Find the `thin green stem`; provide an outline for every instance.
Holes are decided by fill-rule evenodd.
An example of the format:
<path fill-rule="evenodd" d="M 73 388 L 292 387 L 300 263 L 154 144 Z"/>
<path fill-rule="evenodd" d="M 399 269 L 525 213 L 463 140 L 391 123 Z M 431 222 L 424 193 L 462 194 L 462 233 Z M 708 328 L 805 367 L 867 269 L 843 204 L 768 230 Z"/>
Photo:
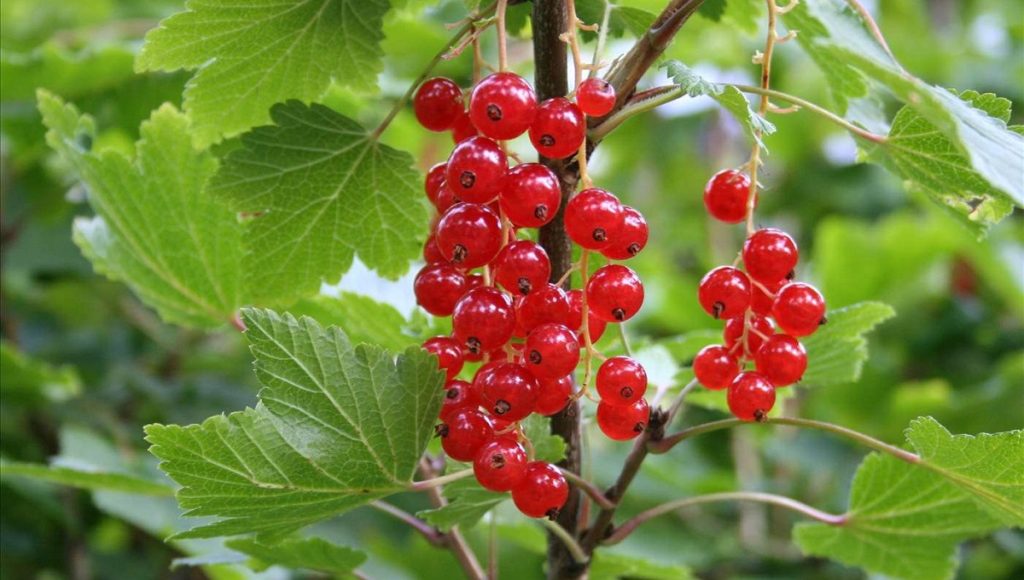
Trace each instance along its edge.
<path fill-rule="evenodd" d="M 409 487 L 409 491 L 422 491 L 444 485 L 470 476 L 474 473 L 472 469 L 466 469 L 445 475 L 424 480 L 413 482 Z"/>
<path fill-rule="evenodd" d="M 696 388 L 699 383 L 696 379 L 692 379 L 688 384 L 683 387 L 670 407 L 667 418 L 665 422 L 666 427 L 671 424 L 671 423 L 681 410 L 685 400 L 685 397 Z"/>
<path fill-rule="evenodd" d="M 810 111 L 844 128 L 862 138 L 877 143 L 883 143 L 887 142 L 887 137 L 873 133 L 851 123 L 845 119 L 820 106 L 799 97 L 771 89 L 764 89 L 755 86 L 736 84 L 729 84 L 740 91 L 775 98 L 793 104 Z"/>
<path fill-rule="evenodd" d="M 632 356 L 632 351 L 625 329 L 625 322 L 616 325 L 618 328 L 619 336 L 624 350 L 627 356 Z"/>
<path fill-rule="evenodd" d="M 600 489 L 592 483 L 588 481 L 581 476 L 563 468 L 559 468 L 565 478 L 572 484 L 578 488 L 594 501 L 597 505 L 603 509 L 610 509 L 614 507 L 615 503 L 608 499 Z"/>
<path fill-rule="evenodd" d="M 546 528 L 564 544 L 567 550 L 576 563 L 581 564 L 587 562 L 587 557 L 583 549 L 571 534 L 555 521 L 544 518 L 540 520 Z"/>

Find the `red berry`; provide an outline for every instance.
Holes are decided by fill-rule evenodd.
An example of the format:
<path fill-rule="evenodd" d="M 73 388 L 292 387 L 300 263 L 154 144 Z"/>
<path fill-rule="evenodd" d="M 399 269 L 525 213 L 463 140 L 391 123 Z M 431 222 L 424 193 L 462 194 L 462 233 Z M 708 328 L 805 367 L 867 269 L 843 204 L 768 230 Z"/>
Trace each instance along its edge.
<path fill-rule="evenodd" d="M 474 475 L 481 486 L 492 491 L 501 492 L 509 491 L 522 481 L 526 474 L 527 455 L 524 449 L 514 437 L 506 435 L 497 437 L 486 443 L 481 447 L 473 461 Z"/>
<path fill-rule="evenodd" d="M 776 395 L 774 386 L 761 374 L 754 372 L 743 372 L 738 375 L 728 387 L 727 396 L 727 403 L 732 413 L 739 419 L 745 421 L 763 421 L 774 405 Z"/>
<path fill-rule="evenodd" d="M 430 264 L 421 269 L 414 280 L 414 292 L 418 304 L 431 314 L 435 316 L 450 316 L 457 302 L 468 289 L 465 275 L 451 265 L 445 264 Z"/>
<path fill-rule="evenodd" d="M 542 286 L 535 288 L 521 300 L 517 306 L 516 312 L 521 329 L 524 333 L 528 333 L 542 324 L 549 323 L 565 324 L 569 318 L 569 304 L 566 294 L 560 287 L 548 283 Z"/>
<path fill-rule="evenodd" d="M 479 287 L 468 291 L 456 304 L 452 316 L 453 337 L 470 353 L 477 354 L 493 350 L 502 346 L 511 338 L 515 325 L 515 317 L 510 299 L 503 293 L 491 287 Z"/>
<path fill-rule="evenodd" d="M 555 323 L 547 323 L 536 327 L 529 333 L 525 344 L 526 364 L 531 373 L 539 379 L 553 379 L 570 374 L 578 364 L 580 357 L 580 347 L 575 333 L 563 324 Z"/>
<path fill-rule="evenodd" d="M 513 294 L 527 295 L 532 289 L 541 287 L 549 282 L 551 270 L 551 265 L 547 254 L 541 246 L 531 241 L 523 241 L 511 242 L 501 251 L 494 261 L 493 268 L 493 274 L 497 283 Z"/>
<path fill-rule="evenodd" d="M 648 422 L 650 413 L 647 401 L 642 398 L 631 404 L 625 405 L 617 405 L 603 401 L 598 404 L 596 417 L 598 425 L 603 433 L 611 439 L 620 441 L 632 439 L 644 431 Z"/>
<path fill-rule="evenodd" d="M 546 416 L 551 416 L 563 410 L 569 401 L 572 394 L 572 388 L 573 382 L 571 374 L 557 379 L 538 379 L 539 390 L 534 411 L 539 414 Z"/>
<path fill-rule="evenodd" d="M 751 309 L 757 314 L 763 316 L 769 316 L 775 300 L 775 295 L 787 281 L 784 279 L 772 284 L 760 284 L 767 289 L 768 293 L 756 284 L 752 284 L 752 290 Z"/>
<path fill-rule="evenodd" d="M 738 223 L 744 220 L 747 214 L 747 203 L 750 190 L 750 181 L 748 177 L 738 171 L 730 169 L 717 172 L 707 184 L 704 191 L 704 203 L 707 210 L 714 218 L 727 223 Z M 757 202 L 755 197 L 755 207 Z"/>
<path fill-rule="evenodd" d="M 577 103 L 580 108 L 587 116 L 596 117 L 601 117 L 609 113 L 615 105 L 616 99 L 615 89 L 609 82 L 599 78 L 590 78 L 581 83 L 576 94 Z"/>
<path fill-rule="evenodd" d="M 573 289 L 568 292 L 567 296 L 569 300 L 570 310 L 567 326 L 578 331 L 579 342 L 583 344 L 585 340 L 582 333 L 582 312 L 583 290 L 579 289 Z M 589 332 L 592 343 L 598 341 L 604 333 L 607 323 L 603 320 L 599 318 L 590 310 L 588 314 Z"/>
<path fill-rule="evenodd" d="M 447 162 L 446 179 L 448 186 L 460 200 L 475 203 L 485 203 L 497 197 L 500 184 L 507 171 L 507 157 L 498 144 L 492 140 L 485 137 L 472 137 L 459 143 L 452 152 Z"/>
<path fill-rule="evenodd" d="M 721 266 L 708 272 L 700 282 L 698 294 L 699 301 L 704 310 L 717 319 L 728 319 L 743 315 L 749 306 L 751 299 L 751 285 L 745 273 L 735 268 L 728 266 Z"/>
<path fill-rule="evenodd" d="M 424 185 L 426 194 L 431 203 L 436 207 L 438 195 L 445 182 L 446 163 L 438 163 L 431 167 L 426 176 Z"/>
<path fill-rule="evenodd" d="M 586 125 L 584 115 L 576 104 L 562 97 L 556 97 L 543 101 L 537 109 L 535 118 L 529 129 L 530 140 L 537 152 L 544 157 L 555 159 L 562 159 L 570 156 L 579 151 L 585 137 Z"/>
<path fill-rule="evenodd" d="M 816 331 L 819 325 L 825 323 L 825 301 L 819 291 L 811 285 L 803 283 L 789 283 L 780 290 L 772 308 L 772 314 L 782 331 L 792 336 L 797 337 L 809 335 Z"/>
<path fill-rule="evenodd" d="M 435 206 L 439 215 L 443 215 L 449 209 L 462 201 L 448 185 L 445 180 L 437 194 Z"/>
<path fill-rule="evenodd" d="M 553 465 L 547 462 L 535 461 L 527 464 L 525 476 L 511 491 L 512 498 L 516 506 L 524 515 L 535 518 L 546 517 L 554 519 L 565 504 L 568 498 L 569 488 L 566 480 L 562 473 Z"/>
<path fill-rule="evenodd" d="M 602 189 L 590 188 L 580 192 L 570 199 L 566 206 L 564 219 L 567 232 L 572 241 L 584 248 L 594 250 L 601 250 L 612 243 L 622 226 L 624 209 L 616 196 Z"/>
<path fill-rule="evenodd" d="M 719 390 L 728 387 L 739 373 L 739 363 L 736 357 L 729 353 L 729 349 L 721 345 L 711 345 L 703 348 L 693 360 L 693 368 L 696 380 L 709 389 Z"/>
<path fill-rule="evenodd" d="M 798 249 L 792 238 L 783 231 L 773 228 L 766 228 L 757 231 L 746 240 L 743 247 L 742 254 L 744 265 L 749 276 L 763 284 L 774 284 L 785 278 L 790 277 L 798 261 Z"/>
<path fill-rule="evenodd" d="M 479 392 L 484 406 L 495 416 L 514 422 L 525 418 L 534 411 L 539 389 L 536 379 L 522 364 L 503 362 L 489 368 L 486 373 L 480 375 Z"/>
<path fill-rule="evenodd" d="M 782 334 L 775 334 L 756 352 L 755 361 L 757 371 L 763 375 L 776 387 L 783 387 L 795 383 L 801 379 L 807 367 L 807 354 L 802 344 L 796 339 L 790 336 Z"/>
<path fill-rule="evenodd" d="M 629 319 L 638 312 L 643 303 L 644 295 L 644 289 L 642 283 L 636 273 L 628 267 L 616 264 L 602 266 L 592 276 L 586 285 L 586 294 L 588 302 L 588 306 L 595 316 L 607 322 L 622 322 Z"/>
<path fill-rule="evenodd" d="M 622 225 L 616 236 L 609 245 L 601 250 L 602 254 L 611 260 L 627 260 L 638 254 L 646 245 L 649 237 L 649 231 L 646 221 L 640 212 L 630 206 L 623 206 L 624 211 Z"/>
<path fill-rule="evenodd" d="M 471 383 L 460 380 L 452 380 L 445 387 L 445 396 L 439 416 L 442 421 L 445 421 L 457 411 L 464 409 L 477 409 L 481 403 L 478 393 Z"/>
<path fill-rule="evenodd" d="M 527 130 L 533 122 L 537 107 L 537 97 L 532 87 L 519 75 L 507 72 L 497 72 L 481 80 L 472 93 L 469 111 L 472 122 L 481 133 L 493 139 L 500 140 L 513 139 Z"/>
<path fill-rule="evenodd" d="M 459 461 L 468 461 L 473 460 L 484 444 L 493 439 L 494 435 L 494 428 L 490 418 L 476 410 L 466 408 L 454 412 L 436 429 L 442 440 L 442 446 L 446 454 L 453 459 Z"/>
<path fill-rule="evenodd" d="M 494 260 L 502 245 L 502 231 L 500 219 L 496 213 L 482 205 L 470 203 L 460 203 L 450 208 L 442 217 L 437 226 L 436 233 L 437 244 L 443 256 L 458 267 L 468 269 L 484 266 Z"/>
<path fill-rule="evenodd" d="M 455 120 L 452 126 L 452 137 L 455 144 L 458 144 L 472 137 L 478 136 L 478 130 L 473 124 L 468 111 L 462 110 Z"/>
<path fill-rule="evenodd" d="M 441 253 L 436 241 L 436 236 L 432 234 L 428 238 L 424 245 L 423 252 L 424 261 L 428 264 L 447 264 L 448 262 Z"/>
<path fill-rule="evenodd" d="M 464 359 L 462 350 L 458 343 L 453 339 L 447 336 L 437 336 L 427 340 L 423 344 L 424 349 L 438 357 L 438 364 L 440 369 L 446 370 L 447 376 L 447 380 L 452 380 L 461 370 L 464 363 Z"/>
<path fill-rule="evenodd" d="M 603 403 L 611 405 L 630 405 L 642 398 L 647 389 L 648 379 L 644 368 L 637 360 L 624 356 L 616 356 L 607 359 L 600 366 L 596 376 L 596 386 Z"/>
<path fill-rule="evenodd" d="M 757 315 L 752 315 L 750 321 L 750 326 L 747 330 L 747 338 L 745 347 L 732 348 L 740 342 L 746 325 L 746 316 L 740 316 L 730 319 L 726 323 L 723 334 L 726 346 L 732 351 L 748 357 L 756 353 L 764 342 L 765 338 L 773 335 L 775 329 L 770 319 Z"/>
<path fill-rule="evenodd" d="M 417 91 L 414 97 L 413 104 L 415 115 L 422 126 L 431 131 L 442 131 L 451 128 L 457 117 L 463 110 L 463 97 L 461 89 L 452 80 L 441 77 L 435 77 L 424 82 Z"/>
<path fill-rule="evenodd" d="M 500 187 L 500 208 L 516 227 L 541 227 L 553 219 L 561 203 L 561 192 L 557 176 L 547 167 L 538 163 L 520 163 L 508 171 Z"/>

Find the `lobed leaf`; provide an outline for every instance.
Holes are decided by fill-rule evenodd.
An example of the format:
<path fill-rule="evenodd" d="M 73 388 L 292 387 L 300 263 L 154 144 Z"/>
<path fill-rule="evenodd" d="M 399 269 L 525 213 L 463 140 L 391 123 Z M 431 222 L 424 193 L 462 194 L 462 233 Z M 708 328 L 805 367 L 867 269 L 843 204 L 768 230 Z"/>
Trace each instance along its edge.
<path fill-rule="evenodd" d="M 850 306 L 828 311 L 828 322 L 812 335 L 801 339 L 807 352 L 808 366 L 800 385 L 822 386 L 854 382 L 859 380 L 862 367 L 869 356 L 865 334 L 871 331 L 879 324 L 895 316 L 895 312 L 891 306 L 878 302 L 862 302 Z"/>
<path fill-rule="evenodd" d="M 443 531 L 450 531 L 454 526 L 469 527 L 475 525 L 488 512 L 502 502 L 510 498 L 509 494 L 490 491 L 483 488 L 473 478 L 465 478 L 444 487 L 444 495 L 450 501 L 447 505 L 437 508 L 419 511 L 416 515 L 429 524 Z"/>
<path fill-rule="evenodd" d="M 228 548 L 250 556 L 249 566 L 257 571 L 262 571 L 271 566 L 277 565 L 293 569 L 303 569 L 319 571 L 347 577 L 357 567 L 364 563 L 367 558 L 365 554 L 347 547 L 336 545 L 320 538 L 313 537 L 301 539 L 288 539 L 274 543 L 267 543 L 255 538 L 241 538 L 229 540 L 225 543 Z"/>

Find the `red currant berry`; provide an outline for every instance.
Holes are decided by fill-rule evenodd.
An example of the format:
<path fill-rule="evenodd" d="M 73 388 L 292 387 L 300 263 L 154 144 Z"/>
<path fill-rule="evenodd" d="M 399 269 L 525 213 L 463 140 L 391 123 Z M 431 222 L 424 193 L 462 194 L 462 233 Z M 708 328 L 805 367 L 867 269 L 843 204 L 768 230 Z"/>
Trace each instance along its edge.
<path fill-rule="evenodd" d="M 624 214 L 621 228 L 611 244 L 601 250 L 602 254 L 612 260 L 627 260 L 638 254 L 646 246 L 649 235 L 649 230 L 646 221 L 640 212 L 629 206 L 623 206 Z"/>
<path fill-rule="evenodd" d="M 608 82 L 599 78 L 590 78 L 581 83 L 576 94 L 576 99 L 579 107 L 587 116 L 596 117 L 602 117 L 608 114 L 614 106 L 616 101 L 616 95 L 614 87 Z"/>
<path fill-rule="evenodd" d="M 517 508 L 526 516 L 535 518 L 546 517 L 554 519 L 565 504 L 568 498 L 569 488 L 566 480 L 562 473 L 553 465 L 547 462 L 535 461 L 527 464 L 525 476 L 511 491 L 512 498 Z"/>
<path fill-rule="evenodd" d="M 473 124 L 468 111 L 462 110 L 455 120 L 452 126 L 452 136 L 453 140 L 456 145 L 472 137 L 478 136 L 479 132 Z"/>
<path fill-rule="evenodd" d="M 529 137 L 534 147 L 541 156 L 553 159 L 562 159 L 577 153 L 584 140 L 586 127 L 584 116 L 576 104 L 561 96 L 543 101 L 538 108 L 534 120 L 529 129 Z"/>
<path fill-rule="evenodd" d="M 583 291 L 580 289 L 572 289 L 567 294 L 570 306 L 570 313 L 567 325 L 571 328 L 578 331 L 578 340 L 582 345 L 585 341 L 582 331 L 582 313 Z M 607 323 L 603 320 L 595 316 L 591 309 L 588 314 L 588 318 L 589 332 L 592 343 L 598 341 L 601 337 L 606 329 Z"/>
<path fill-rule="evenodd" d="M 727 402 L 731 412 L 739 419 L 745 421 L 764 421 L 774 405 L 776 396 L 775 388 L 768 379 L 756 372 L 743 372 L 738 375 L 728 387 L 727 396 Z"/>
<path fill-rule="evenodd" d="M 473 460 L 482 447 L 494 437 L 494 428 L 490 418 L 476 410 L 467 408 L 455 411 L 436 429 L 442 440 L 442 446 L 446 454 L 453 459 L 459 461 L 468 461 Z"/>
<path fill-rule="evenodd" d="M 757 352 L 755 356 L 756 370 L 763 375 L 776 387 L 783 387 L 795 383 L 801 379 L 807 367 L 807 354 L 802 344 L 796 339 L 788 335 L 778 334 L 771 337 Z"/>
<path fill-rule="evenodd" d="M 500 252 L 494 262 L 493 274 L 497 283 L 511 293 L 523 295 L 530 293 L 532 289 L 544 286 L 550 277 L 551 267 L 547 253 L 540 245 L 533 242 L 524 240 L 510 243 Z"/>
<path fill-rule="evenodd" d="M 537 287 L 524 297 L 518 305 L 516 312 L 523 333 L 529 333 L 535 328 L 546 323 L 554 323 L 565 324 L 569 318 L 569 304 L 565 292 L 559 287 L 550 283 Z"/>
<path fill-rule="evenodd" d="M 617 405 L 603 401 L 598 404 L 596 418 L 599 427 L 604 434 L 611 439 L 621 441 L 632 439 L 643 432 L 646 428 L 650 413 L 647 401 L 642 398 L 631 404 L 625 405 Z"/>
<path fill-rule="evenodd" d="M 589 308 L 595 316 L 607 322 L 622 322 L 629 319 L 638 312 L 643 303 L 644 295 L 644 289 L 642 283 L 636 273 L 628 267 L 616 264 L 602 266 L 592 276 L 586 285 L 586 294 Z"/>
<path fill-rule="evenodd" d="M 448 185 L 445 180 L 437 194 L 435 206 L 439 215 L 443 215 L 445 213 L 453 206 L 463 202 Z"/>
<path fill-rule="evenodd" d="M 748 177 L 738 171 L 730 169 L 721 171 L 713 176 L 706 186 L 704 192 L 704 203 L 707 210 L 712 217 L 727 223 L 738 223 L 746 219 L 748 198 L 750 191 L 750 181 Z M 755 197 L 755 207 L 757 202 Z"/>
<path fill-rule="evenodd" d="M 442 217 L 436 229 L 436 240 L 442 255 L 453 264 L 461 268 L 472 269 L 486 265 L 494 259 L 502 246 L 502 230 L 500 220 L 497 214 L 484 206 L 471 203 L 460 203 L 450 208 Z"/>
<path fill-rule="evenodd" d="M 435 77 L 424 82 L 417 91 L 414 97 L 413 104 L 415 114 L 422 127 L 432 131 L 442 131 L 451 128 L 457 117 L 463 110 L 463 97 L 461 89 L 452 80 L 441 77 Z"/>
<path fill-rule="evenodd" d="M 639 362 L 632 358 L 624 356 L 616 356 L 607 359 L 600 366 L 596 376 L 596 386 L 602 402 L 611 405 L 627 405 L 632 404 L 643 397 L 647 389 L 648 379 L 645 369 Z"/>
<path fill-rule="evenodd" d="M 496 197 L 502 179 L 507 171 L 507 157 L 498 144 L 492 140 L 485 137 L 472 137 L 458 144 L 449 157 L 446 169 L 446 182 L 455 195 L 463 201 L 475 203 L 487 203 Z"/>
<path fill-rule="evenodd" d="M 819 325 L 826 323 L 825 312 L 826 308 L 824 299 L 818 290 L 809 284 L 801 283 L 790 283 L 783 287 L 779 292 L 772 309 L 772 314 L 782 331 L 794 337 L 806 336 L 815 332 Z"/>
<path fill-rule="evenodd" d="M 509 491 L 521 482 L 526 475 L 527 455 L 521 444 L 512 435 L 499 436 L 484 444 L 477 453 L 473 463 L 474 475 L 481 486 L 492 491 L 501 492 Z"/>
<path fill-rule="evenodd" d="M 507 362 L 498 364 L 481 377 L 480 384 L 480 395 L 484 405 L 493 415 L 513 422 L 521 420 L 528 416 L 534 411 L 539 389 L 538 383 L 532 374 L 521 364 Z"/>
<path fill-rule="evenodd" d="M 536 327 L 529 333 L 525 344 L 526 364 L 531 373 L 539 379 L 553 379 L 570 374 L 576 367 L 580 358 L 580 347 L 575 333 L 563 324 L 555 323 L 547 323 Z"/>
<path fill-rule="evenodd" d="M 464 359 L 462 350 L 458 343 L 453 339 L 447 336 L 437 336 L 427 340 L 423 344 L 424 349 L 438 357 L 438 364 L 440 369 L 446 370 L 447 376 L 447 380 L 452 380 L 461 370 L 464 363 Z"/>
<path fill-rule="evenodd" d="M 735 268 L 728 266 L 721 266 L 708 272 L 700 282 L 698 294 L 699 301 L 704 310 L 717 319 L 728 319 L 743 315 L 749 306 L 751 299 L 751 285 L 745 273 Z"/>
<path fill-rule="evenodd" d="M 476 354 L 493 350 L 504 345 L 511 338 L 515 325 L 515 316 L 510 299 L 502 292 L 491 287 L 479 287 L 468 291 L 456 304 L 452 316 L 453 335 L 468 352 Z"/>
<path fill-rule="evenodd" d="M 736 357 L 731 354 L 728 348 L 721 345 L 711 345 L 703 348 L 694 359 L 692 367 L 697 381 L 709 389 L 718 390 L 728 387 L 739 373 L 739 363 Z"/>
<path fill-rule="evenodd" d="M 763 284 L 772 284 L 791 276 L 798 261 L 798 249 L 792 238 L 783 231 L 773 228 L 766 228 L 757 231 L 748 238 L 744 244 L 742 254 L 744 265 L 749 276 Z"/>
<path fill-rule="evenodd" d="M 622 226 L 624 209 L 616 196 L 602 189 L 590 188 L 580 192 L 570 199 L 566 206 L 564 218 L 567 232 L 572 241 L 586 249 L 601 250 L 612 243 Z"/>
<path fill-rule="evenodd" d="M 441 253 L 436 241 L 436 236 L 432 234 L 428 238 L 424 245 L 423 252 L 423 257 L 426 264 L 447 264 L 448 262 Z"/>
<path fill-rule="evenodd" d="M 763 316 L 769 316 L 775 300 L 775 296 L 781 288 L 787 281 L 783 279 L 773 284 L 761 284 L 767 291 L 763 290 L 758 284 L 752 284 L 752 292 L 751 309 L 757 314 Z"/>
<path fill-rule="evenodd" d="M 558 179 L 552 170 L 539 163 L 521 163 L 508 171 L 500 187 L 500 208 L 516 227 L 541 227 L 553 219 L 561 203 L 561 192 Z"/>
<path fill-rule="evenodd" d="M 546 416 L 550 416 L 561 412 L 569 402 L 572 392 L 573 381 L 571 374 L 557 379 L 538 379 L 539 391 L 534 411 L 539 414 Z"/>
<path fill-rule="evenodd" d="M 460 380 L 452 380 L 445 387 L 445 396 L 439 416 L 442 421 L 445 421 L 457 411 L 464 409 L 477 409 L 481 404 L 478 393 L 474 386 L 468 382 Z"/>
<path fill-rule="evenodd" d="M 437 202 L 437 197 L 441 189 L 445 182 L 446 163 L 438 163 L 431 167 L 425 178 L 424 188 L 428 198 L 436 208 Z"/>
<path fill-rule="evenodd" d="M 746 324 L 746 316 L 741 316 L 730 319 L 726 322 L 723 335 L 726 346 L 733 352 L 737 352 L 749 357 L 757 352 L 766 339 L 774 334 L 774 326 L 769 318 L 757 315 L 753 315 L 750 320 L 750 326 L 747 330 L 746 345 L 734 348 L 741 341 Z"/>
<path fill-rule="evenodd" d="M 474 89 L 471 96 L 469 112 L 473 123 L 481 133 L 493 139 L 500 140 L 512 139 L 520 135 L 528 129 L 533 121 L 537 110 L 537 97 L 532 87 L 519 75 L 507 72 L 499 72 L 490 75 L 482 80 Z"/>
<path fill-rule="evenodd" d="M 414 292 L 418 304 L 431 314 L 435 316 L 447 316 L 451 315 L 458 300 L 468 290 L 466 277 L 458 270 L 448 264 L 430 264 L 421 269 L 414 280 Z"/>

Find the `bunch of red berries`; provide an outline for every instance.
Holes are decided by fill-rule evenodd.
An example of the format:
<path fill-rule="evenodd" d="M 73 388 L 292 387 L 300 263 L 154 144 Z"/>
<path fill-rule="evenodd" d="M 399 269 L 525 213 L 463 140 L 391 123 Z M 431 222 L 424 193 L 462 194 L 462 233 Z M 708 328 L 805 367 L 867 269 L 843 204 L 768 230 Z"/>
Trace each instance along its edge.
<path fill-rule="evenodd" d="M 515 504 L 526 516 L 555 516 L 568 497 L 567 482 L 559 470 L 546 462 L 530 461 L 529 443 L 518 423 L 533 413 L 549 416 L 561 412 L 573 398 L 573 372 L 610 322 L 623 322 L 637 313 L 643 301 L 643 287 L 637 275 L 624 265 L 608 264 L 595 271 L 583 290 L 566 291 L 551 282 L 552 267 L 545 249 L 525 237 L 529 228 L 539 228 L 553 220 L 563 200 L 558 177 L 541 163 L 519 163 L 510 168 L 503 142 L 527 132 L 535 150 L 546 158 L 563 159 L 578 152 L 585 139 L 586 116 L 604 116 L 615 105 L 615 92 L 607 82 L 594 78 L 580 85 L 575 101 L 558 97 L 539 103 L 532 87 L 516 73 L 499 72 L 482 79 L 473 90 L 466 110 L 462 89 L 445 77 L 427 80 L 414 95 L 414 110 L 422 126 L 433 131 L 451 130 L 456 145 L 446 162 L 429 169 L 424 188 L 438 215 L 424 249 L 425 265 L 415 279 L 414 289 L 418 304 L 434 316 L 452 316 L 452 335 L 431 338 L 423 344 L 447 373 L 446 395 L 438 428 L 446 454 L 457 461 L 472 461 L 476 478 L 485 489 L 511 492 Z M 643 217 L 605 190 L 590 187 L 570 199 L 565 208 L 565 226 L 571 239 L 586 250 L 599 251 L 610 260 L 626 260 L 644 249 L 649 232 Z M 647 384 L 645 369 L 629 357 L 614 357 L 602 363 L 595 380 L 602 399 L 597 415 L 602 430 L 614 439 L 629 439 L 643 430 L 650 413 L 643 397 Z M 482 363 L 471 381 L 457 379 L 466 361 Z"/>
<path fill-rule="evenodd" d="M 732 266 L 720 266 L 707 273 L 701 281 L 698 296 L 701 307 L 715 318 L 725 320 L 724 345 L 708 345 L 695 356 L 693 367 L 696 379 L 709 389 L 726 389 L 729 408 L 737 418 L 748 421 L 763 420 L 774 405 L 777 389 L 800 381 L 807 366 L 807 353 L 797 338 L 812 334 L 825 320 L 825 301 L 819 291 L 811 285 L 792 281 L 799 254 L 794 240 L 782 230 L 765 228 L 753 232 L 744 243 L 741 256 L 745 271 Z M 711 178 L 704 191 L 704 205 L 713 217 L 727 223 L 739 223 L 746 219 L 751 185 L 748 176 L 734 170 L 723 170 Z M 745 370 L 751 362 L 755 370 Z"/>

